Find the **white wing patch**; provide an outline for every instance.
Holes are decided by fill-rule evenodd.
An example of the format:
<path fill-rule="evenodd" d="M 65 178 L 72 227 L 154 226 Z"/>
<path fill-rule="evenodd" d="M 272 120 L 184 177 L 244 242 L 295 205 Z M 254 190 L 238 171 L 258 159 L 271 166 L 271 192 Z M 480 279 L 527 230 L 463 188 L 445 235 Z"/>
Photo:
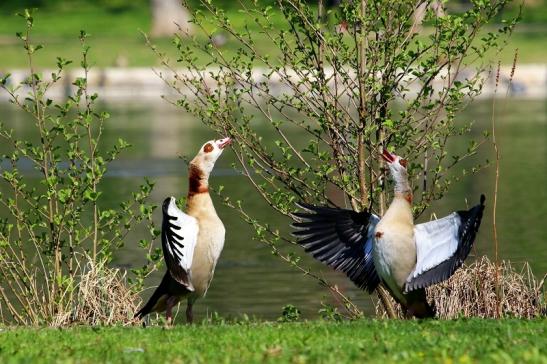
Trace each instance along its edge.
<path fill-rule="evenodd" d="M 181 267 L 184 271 L 189 272 L 192 264 L 193 256 L 197 240 L 199 228 L 197 220 L 193 217 L 183 212 L 176 206 L 175 199 L 171 198 L 167 211 L 168 216 L 164 216 L 164 219 L 168 219 L 166 226 L 166 231 L 162 232 L 165 234 L 167 253 L 171 256 L 174 263 Z"/>
<path fill-rule="evenodd" d="M 415 239 L 417 252 L 417 262 L 414 270 L 407 279 L 407 283 L 422 273 L 435 267 L 448 259 L 456 252 L 459 243 L 458 234 L 461 223 L 460 216 L 455 212 L 443 218 L 414 226 Z"/>

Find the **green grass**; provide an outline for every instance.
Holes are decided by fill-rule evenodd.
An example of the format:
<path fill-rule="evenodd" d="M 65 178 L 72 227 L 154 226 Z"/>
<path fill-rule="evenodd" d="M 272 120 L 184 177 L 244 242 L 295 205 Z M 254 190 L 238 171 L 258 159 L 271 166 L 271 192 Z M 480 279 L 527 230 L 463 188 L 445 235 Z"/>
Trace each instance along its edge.
<path fill-rule="evenodd" d="M 131 67 L 147 67 L 157 65 L 157 58 L 146 45 L 139 31 L 148 31 L 150 24 L 150 12 L 148 6 L 137 6 L 119 11 L 84 3 L 78 3 L 78 6 L 39 9 L 36 14 L 33 35 L 34 42 L 42 44 L 46 47 L 35 55 L 34 65 L 41 68 L 53 67 L 57 56 L 75 61 L 74 66 L 79 64 L 81 48 L 78 39 L 79 31 L 83 29 L 90 34 L 89 43 L 92 47 L 91 59 L 95 66 L 106 67 L 116 65 L 116 60 L 122 59 Z M 519 48 L 519 63 L 544 63 L 547 58 L 547 49 L 540 45 L 547 44 L 547 26 L 526 27 L 515 33 L 509 44 L 499 57 L 503 64 L 512 64 L 515 48 Z M 15 33 L 24 30 L 24 23 L 21 18 L 13 15 L 13 10 L 3 10 L 0 14 L 0 71 L 8 69 L 26 67 L 26 55 Z M 248 21 L 252 27 L 252 21 L 235 9 L 230 11 L 230 18 L 235 26 L 241 26 Z M 159 48 L 167 53 L 172 60 L 176 58 L 175 48 L 168 39 L 157 40 Z M 222 49 L 227 55 L 234 54 L 238 44 L 230 39 Z M 256 32 L 257 39 L 256 44 L 263 47 L 265 53 L 270 42 L 265 41 L 265 36 Z M 203 63 L 207 61 L 204 55 L 198 55 Z M 280 17 L 275 17 L 275 21 L 282 25 Z"/>
<path fill-rule="evenodd" d="M 324 363 L 364 362 L 369 363 L 416 363 L 425 362 L 460 363 L 483 362 L 516 363 L 547 363 L 547 320 L 484 320 L 474 319 L 453 321 L 388 321 L 364 320 L 353 322 L 333 323 L 320 321 L 300 323 L 250 323 L 246 324 L 182 326 L 167 330 L 160 327 L 140 328 L 96 328 L 84 327 L 68 329 L 36 329 L 26 328 L 6 329 L 0 332 L 0 363 L 76 362 L 179 363 L 193 362 L 226 363 L 261 362 Z"/>
<path fill-rule="evenodd" d="M 41 44 L 45 47 L 35 54 L 33 62 L 35 66 L 42 68 L 56 66 L 56 56 L 75 61 L 73 66 L 78 66 L 81 55 L 81 46 L 78 39 L 80 30 L 85 30 L 90 36 L 87 42 L 92 48 L 90 56 L 92 64 L 99 67 L 113 66 L 118 58 L 124 58 L 129 67 L 145 67 L 157 65 L 159 60 L 146 44 L 141 31 L 147 33 L 150 27 L 150 12 L 148 7 L 136 7 L 117 12 L 91 5 L 83 5 L 77 8 L 71 7 L 64 9 L 40 9 L 34 14 L 35 21 L 32 33 L 33 44 Z M 5 11 L 0 13 L 0 70 L 12 68 L 23 68 L 27 66 L 27 56 L 20 41 L 14 33 L 25 31 L 25 24 L 22 18 L 10 12 Z M 172 59 L 176 59 L 176 49 L 169 38 L 153 40 L 155 44 Z M 242 27 L 249 21 L 245 15 L 236 10 L 232 10 L 229 16 L 235 27 Z M 235 40 L 229 39 L 223 50 L 227 55 L 235 54 L 238 44 Z M 268 42 L 261 41 L 267 37 L 257 33 L 257 44 L 267 51 Z M 208 60 L 204 54 L 197 54 L 203 63 Z M 205 37 L 198 32 L 195 34 L 205 42 Z M 277 15 L 273 20 L 277 22 L 282 19 Z"/>

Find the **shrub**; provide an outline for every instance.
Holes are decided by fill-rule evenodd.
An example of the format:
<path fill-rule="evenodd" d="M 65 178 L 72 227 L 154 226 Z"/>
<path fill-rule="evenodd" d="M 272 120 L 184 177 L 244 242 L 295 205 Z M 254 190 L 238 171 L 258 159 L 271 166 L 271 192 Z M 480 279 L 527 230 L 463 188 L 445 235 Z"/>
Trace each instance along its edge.
<path fill-rule="evenodd" d="M 500 318 L 499 311 L 503 317 L 510 317 L 531 319 L 547 315 L 547 307 L 544 288 L 545 276 L 539 282 L 534 276 L 528 264 L 524 264 L 521 270 L 517 270 L 509 261 L 503 261 L 498 265 L 483 256 L 475 262 L 462 267 L 448 280 L 428 288 L 427 291 L 428 299 L 436 305 L 437 317 L 445 319 L 453 319 L 463 317 Z M 378 316 L 385 317 L 386 313 L 381 305 L 376 305 L 376 312 Z M 396 304 L 398 317 L 403 317 L 402 309 Z"/>
<path fill-rule="evenodd" d="M 195 24 L 211 42 L 206 44 L 193 37 L 189 42 L 176 35 L 173 42 L 179 53 L 175 64 L 150 43 L 164 67 L 158 74 L 175 92 L 176 97 L 164 97 L 169 101 L 195 115 L 206 125 L 219 133 L 228 134 L 237 141 L 233 147 L 242 172 L 273 211 L 289 217 L 296 209 L 295 202 L 344 206 L 358 211 L 366 209 L 382 216 L 391 191 L 386 185 L 384 164 L 380 155 L 383 148 L 393 148 L 410 159 L 409 172 L 414 192 L 414 211 L 416 218 L 461 179 L 486 165 L 475 160 L 472 169 L 459 168 L 460 162 L 473 157 L 486 139 L 466 141 L 467 146 L 456 153 L 447 151 L 448 142 L 455 137 L 464 136 L 470 131 L 471 123 L 457 124 L 455 117 L 482 89 L 489 66 L 487 52 L 501 48 L 514 27 L 516 19 L 485 29 L 500 13 L 508 0 L 476 1 L 463 13 L 437 16 L 431 1 L 344 1 L 336 14 L 328 13 L 322 0 L 314 7 L 301 0 L 279 0 L 272 6 L 260 2 L 242 3 L 240 10 L 249 21 L 243 26 L 234 25 L 225 11 L 210 1 L 203 0 L 196 8 L 186 4 L 192 11 Z M 340 298 L 353 316 L 360 316 L 360 312 L 338 289 L 301 264 L 298 255 L 287 253 L 285 243 L 295 243 L 286 230 L 255 218 L 247 212 L 244 203 L 225 197 L 225 203 L 235 209 L 256 232 L 256 239 L 270 246 L 274 254 L 324 285 Z M 213 44 L 217 32 L 226 33 L 239 49 L 232 54 Z M 424 4 L 426 9 L 425 23 L 430 25 L 428 32 L 420 33 L 413 16 L 417 6 Z M 344 27 L 328 25 L 325 19 L 329 16 Z M 197 63 L 198 54 L 210 60 L 205 64 Z M 296 138 L 289 137 L 288 130 L 301 131 Z M 381 288 L 379 292 L 387 305 L 386 294 Z"/>
<path fill-rule="evenodd" d="M 121 302 L 128 303 L 136 298 L 127 290 L 140 288 L 143 279 L 156 265 L 160 256 L 151 241 L 159 234 L 150 217 L 155 207 L 147 202 L 154 183 L 145 180 L 129 201 L 120 202 L 117 208 L 106 208 L 101 186 L 110 163 L 130 146 L 122 138 L 109 150 L 101 144 L 101 136 L 109 117 L 108 113 L 95 111 L 99 95 L 88 93 L 87 78 L 89 72 L 87 34 L 82 31 L 79 37 L 82 45 L 81 75 L 72 84 L 74 91 L 65 101 L 57 102 L 48 97 L 48 89 L 63 78 L 64 68 L 72 62 L 58 57 L 56 70 L 49 76 L 33 71 L 33 55 L 43 47 L 31 42 L 30 36 L 34 21 L 31 11 L 25 11 L 21 16 L 26 20 L 26 32 L 17 34 L 28 56 L 29 76 L 19 84 L 13 84 L 8 73 L 0 79 L 0 87 L 9 94 L 11 103 L 32 117 L 39 140 L 18 139 L 16 133 L 0 123 L 0 138 L 9 151 L 0 158 L 0 206 L 4 212 L 0 216 L 0 308 L 0 320 L 23 324 L 48 324 L 57 325 L 75 321 L 93 323 L 110 323 L 128 316 L 114 302 L 107 306 L 104 301 L 106 294 L 122 293 Z M 148 262 L 144 267 L 135 271 L 137 277 L 131 281 L 131 287 L 126 287 L 125 279 L 118 272 L 107 267 L 115 251 L 124 245 L 127 235 L 138 224 L 147 225 L 151 235 L 143 239 L 140 244 L 148 253 Z M 21 171 L 21 166 L 29 162 L 40 177 L 34 178 Z M 125 305 L 125 310 L 133 310 L 134 303 Z M 82 302 L 82 294 L 86 294 L 86 301 Z"/>

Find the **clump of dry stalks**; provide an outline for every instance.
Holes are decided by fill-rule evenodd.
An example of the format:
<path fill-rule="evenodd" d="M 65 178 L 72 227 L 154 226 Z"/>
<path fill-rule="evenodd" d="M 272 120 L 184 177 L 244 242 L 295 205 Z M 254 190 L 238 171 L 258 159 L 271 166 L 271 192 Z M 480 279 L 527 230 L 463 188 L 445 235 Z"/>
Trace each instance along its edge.
<path fill-rule="evenodd" d="M 81 268 L 81 272 L 77 286 L 73 293 L 73 299 L 68 300 L 70 305 L 57 312 L 50 325 L 57 327 L 81 324 L 88 325 L 129 325 L 134 322 L 133 315 L 137 310 L 141 302 L 139 295 L 130 288 L 126 280 L 126 273 L 118 269 L 108 267 L 105 261 L 94 263 L 91 259 Z"/>
<path fill-rule="evenodd" d="M 532 318 L 547 315 L 547 309 L 544 290 L 545 275 L 539 282 L 534 276 L 529 265 L 525 263 L 521 271 L 516 270 L 509 261 L 501 261 L 498 268 L 498 275 L 496 279 L 496 264 L 484 256 L 470 265 L 465 265 L 460 269 L 448 280 L 427 289 L 427 295 L 430 301 L 435 304 L 436 312 L 436 317 L 443 319 L 451 319 L 463 317 L 498 318 L 498 311 L 503 317 Z M 380 317 L 387 317 L 381 305 L 376 304 L 376 314 Z M 399 305 L 393 303 L 397 310 L 398 317 L 404 317 Z"/>

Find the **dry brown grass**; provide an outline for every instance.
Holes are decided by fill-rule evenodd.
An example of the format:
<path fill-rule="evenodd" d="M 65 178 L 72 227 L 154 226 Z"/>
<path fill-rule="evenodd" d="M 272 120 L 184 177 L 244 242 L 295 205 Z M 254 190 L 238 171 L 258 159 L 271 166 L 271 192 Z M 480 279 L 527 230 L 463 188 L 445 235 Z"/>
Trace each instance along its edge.
<path fill-rule="evenodd" d="M 539 281 L 535 278 L 527 262 L 520 271 L 516 269 L 507 261 L 500 261 L 498 275 L 496 279 L 496 264 L 484 256 L 470 265 L 465 265 L 460 269 L 448 280 L 427 289 L 428 299 L 435 304 L 438 319 L 450 319 L 465 317 L 497 318 L 497 306 L 499 302 L 499 311 L 502 317 L 531 318 L 547 315 L 547 310 L 544 287 L 545 276 Z M 376 312 L 378 317 L 387 317 L 381 306 L 376 304 Z M 398 317 L 402 318 L 403 314 L 399 305 L 396 305 Z M 496 286 L 499 286 L 499 300 L 496 295 Z"/>
<path fill-rule="evenodd" d="M 130 325 L 134 323 L 133 316 L 142 302 L 138 294 L 131 290 L 126 280 L 126 272 L 107 267 L 106 262 L 93 263 L 91 258 L 86 265 L 82 267 L 77 286 L 72 295 L 71 299 L 67 300 L 70 304 L 63 309 L 59 310 L 51 322 L 51 326 L 57 327 L 82 324 L 87 325 Z"/>

